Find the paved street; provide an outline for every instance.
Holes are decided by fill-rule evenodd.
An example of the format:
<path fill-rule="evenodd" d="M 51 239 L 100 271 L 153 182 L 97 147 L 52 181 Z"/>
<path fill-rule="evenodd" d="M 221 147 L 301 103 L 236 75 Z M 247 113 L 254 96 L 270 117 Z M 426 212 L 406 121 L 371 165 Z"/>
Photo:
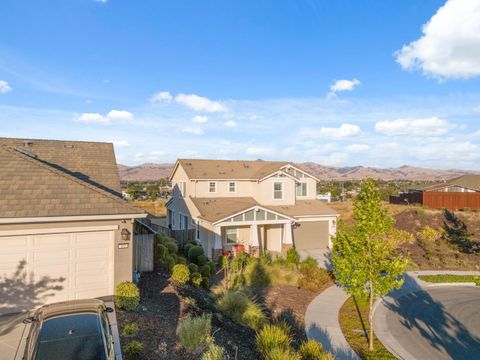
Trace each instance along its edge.
<path fill-rule="evenodd" d="M 375 316 L 381 316 L 381 321 L 376 321 L 376 331 L 382 342 L 404 359 L 431 360 L 451 359 L 476 360 L 480 358 L 480 287 L 452 286 L 426 288 L 403 296 L 379 308 Z"/>

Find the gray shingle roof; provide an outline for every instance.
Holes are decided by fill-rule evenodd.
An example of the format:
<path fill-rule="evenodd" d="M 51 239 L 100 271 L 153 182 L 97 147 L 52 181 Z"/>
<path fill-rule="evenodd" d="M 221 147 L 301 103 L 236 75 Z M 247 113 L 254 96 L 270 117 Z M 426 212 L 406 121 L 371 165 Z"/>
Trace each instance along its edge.
<path fill-rule="evenodd" d="M 102 143 L 84 143 L 85 147 L 75 142 L 32 140 L 34 144 L 44 142 L 36 147 L 14 146 L 18 144 L 17 139 L 6 139 L 0 138 L 0 218 L 100 215 L 143 214 L 143 210 L 133 207 L 121 199 L 117 194 L 120 187 L 117 173 L 112 179 L 108 179 L 107 174 L 117 167 L 111 145 Z M 70 158 L 63 152 L 65 148 L 65 152 L 75 149 L 75 153 Z M 84 147 L 87 154 L 80 154 Z M 33 149 L 42 149 L 36 154 Z M 29 156 L 25 150 L 32 154 L 37 156 Z M 72 144 L 73 148 L 64 146 Z M 93 158 L 96 152 L 98 159 Z M 59 149 L 56 154 L 54 148 Z M 60 164 L 54 161 L 58 159 Z"/>

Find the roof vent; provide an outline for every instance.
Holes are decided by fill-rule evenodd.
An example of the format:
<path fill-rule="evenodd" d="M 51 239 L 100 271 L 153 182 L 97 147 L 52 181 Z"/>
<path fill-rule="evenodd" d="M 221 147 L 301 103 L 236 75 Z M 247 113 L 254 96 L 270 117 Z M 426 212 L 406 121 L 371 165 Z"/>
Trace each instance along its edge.
<path fill-rule="evenodd" d="M 37 158 L 37 155 L 34 154 L 23 149 L 16 147 L 15 146 L 14 150 L 22 154 L 35 159 Z"/>
<path fill-rule="evenodd" d="M 74 145 L 72 144 L 64 144 L 64 148 L 71 148 L 69 149 L 74 148 Z"/>

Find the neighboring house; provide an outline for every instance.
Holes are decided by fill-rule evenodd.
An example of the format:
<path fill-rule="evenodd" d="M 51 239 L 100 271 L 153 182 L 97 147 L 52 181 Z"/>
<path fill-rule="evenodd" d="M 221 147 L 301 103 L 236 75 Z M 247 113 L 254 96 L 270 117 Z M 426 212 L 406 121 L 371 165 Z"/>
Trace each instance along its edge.
<path fill-rule="evenodd" d="M 134 269 L 132 257 L 135 242 L 134 223 L 135 219 L 147 217 L 144 211 L 131 206 L 122 199 L 116 161 L 112 144 L 87 142 L 16 139 L 0 138 L 0 314 L 22 310 L 29 310 L 45 303 L 84 298 L 110 298 L 114 293 L 115 286 L 122 281 L 131 281 Z"/>
<path fill-rule="evenodd" d="M 246 251 L 255 255 L 267 251 L 274 253 L 283 253 L 294 245 L 299 250 L 310 249 L 326 249 L 331 246 L 331 236 L 335 234 L 337 214 L 323 202 L 316 199 L 316 190 L 317 178 L 288 162 L 208 160 L 178 159 L 170 177 L 174 189 L 172 198 L 167 202 L 167 217 L 169 226 L 175 235 L 178 231 L 194 233 L 193 237 L 204 247 L 205 253 L 209 258 L 216 258 L 223 253 L 230 251 L 237 245 L 242 245 Z"/>
<path fill-rule="evenodd" d="M 418 189 L 412 189 L 407 192 L 399 193 L 399 196 L 390 196 L 390 202 L 394 203 L 413 204 L 417 203 L 429 208 L 445 208 L 451 210 L 456 210 L 468 208 L 474 210 L 480 209 L 480 175 L 465 175 L 437 184 L 431 185 Z"/>
<path fill-rule="evenodd" d="M 331 194 L 330 192 L 325 192 L 327 193 L 318 194 L 316 198 L 319 200 L 329 203 L 330 203 L 332 199 Z"/>

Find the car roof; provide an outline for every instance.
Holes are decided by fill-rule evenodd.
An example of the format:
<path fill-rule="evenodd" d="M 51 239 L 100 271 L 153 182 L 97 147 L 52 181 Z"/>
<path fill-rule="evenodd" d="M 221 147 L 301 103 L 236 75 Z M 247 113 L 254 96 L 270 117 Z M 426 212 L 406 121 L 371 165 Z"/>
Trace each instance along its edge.
<path fill-rule="evenodd" d="M 55 316 L 74 313 L 83 312 L 97 312 L 104 304 L 101 300 L 95 299 L 86 299 L 84 300 L 74 300 L 45 305 L 36 311 L 34 317 L 36 318 L 40 317 L 46 319 Z"/>

